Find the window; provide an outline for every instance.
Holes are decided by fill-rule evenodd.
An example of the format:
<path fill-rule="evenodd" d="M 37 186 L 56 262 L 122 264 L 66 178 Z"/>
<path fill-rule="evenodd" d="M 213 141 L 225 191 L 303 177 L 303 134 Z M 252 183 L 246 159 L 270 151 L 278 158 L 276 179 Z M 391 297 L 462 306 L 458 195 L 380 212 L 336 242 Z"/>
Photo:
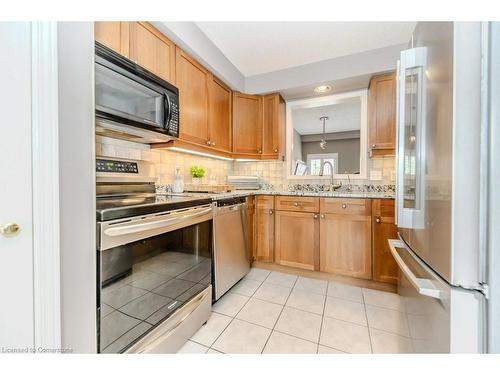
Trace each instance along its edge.
<path fill-rule="evenodd" d="M 321 165 L 325 162 L 330 162 L 333 166 L 333 174 L 338 174 L 338 153 L 329 153 L 327 154 L 307 154 L 307 162 L 311 175 L 319 175 L 321 170 Z M 330 165 L 326 164 L 324 167 L 324 175 L 331 175 L 332 171 Z"/>

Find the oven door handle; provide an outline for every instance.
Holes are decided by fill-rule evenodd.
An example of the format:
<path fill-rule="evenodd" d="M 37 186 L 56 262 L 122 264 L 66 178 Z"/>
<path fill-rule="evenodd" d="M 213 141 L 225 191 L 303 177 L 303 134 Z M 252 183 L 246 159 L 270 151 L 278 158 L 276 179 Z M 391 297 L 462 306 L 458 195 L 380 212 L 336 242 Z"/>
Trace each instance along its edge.
<path fill-rule="evenodd" d="M 117 227 L 113 227 L 105 229 L 104 232 L 105 235 L 113 237 L 131 234 L 141 232 L 152 230 L 169 226 L 170 225 L 176 224 L 182 221 L 202 216 L 213 211 L 211 207 L 196 212 L 191 214 L 149 222 L 147 223 L 141 223 L 133 224 Z"/>

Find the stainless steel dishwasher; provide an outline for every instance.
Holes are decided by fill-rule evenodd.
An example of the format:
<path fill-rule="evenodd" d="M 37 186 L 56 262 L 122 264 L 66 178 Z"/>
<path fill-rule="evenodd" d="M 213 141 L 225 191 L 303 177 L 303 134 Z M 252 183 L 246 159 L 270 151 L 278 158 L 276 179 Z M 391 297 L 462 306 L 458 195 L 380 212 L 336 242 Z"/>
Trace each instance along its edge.
<path fill-rule="evenodd" d="M 215 209 L 214 222 L 214 244 L 215 284 L 215 299 L 217 300 L 250 271 L 250 262 L 248 256 L 247 231 L 247 206 L 245 197 L 239 198 L 231 198 L 218 201 Z"/>

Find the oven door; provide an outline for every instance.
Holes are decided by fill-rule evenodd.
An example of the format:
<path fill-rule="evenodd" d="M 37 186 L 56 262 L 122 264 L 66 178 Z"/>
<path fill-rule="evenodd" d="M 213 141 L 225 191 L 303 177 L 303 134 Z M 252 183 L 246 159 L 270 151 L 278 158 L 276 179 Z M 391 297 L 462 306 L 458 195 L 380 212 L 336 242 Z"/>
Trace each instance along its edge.
<path fill-rule="evenodd" d="M 99 265 L 98 276 L 98 344 L 99 352 L 118 353 L 126 351 L 139 341 L 144 342 L 151 335 L 155 336 L 166 327 L 178 326 L 170 321 L 177 316 L 184 316 L 189 309 L 190 316 L 197 316 L 191 310 L 207 299 L 202 296 L 212 291 L 212 253 L 213 209 L 212 204 L 193 208 L 127 219 L 120 219 L 99 223 L 100 245 L 98 252 Z"/>

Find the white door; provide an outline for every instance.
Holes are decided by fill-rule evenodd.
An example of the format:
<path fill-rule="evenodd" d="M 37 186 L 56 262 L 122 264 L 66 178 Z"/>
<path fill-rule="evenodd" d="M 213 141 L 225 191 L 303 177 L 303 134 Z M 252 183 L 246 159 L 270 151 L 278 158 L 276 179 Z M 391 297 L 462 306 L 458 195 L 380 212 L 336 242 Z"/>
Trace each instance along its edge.
<path fill-rule="evenodd" d="M 4 351 L 11 348 L 30 348 L 34 346 L 33 281 L 32 209 L 31 108 L 31 23 L 22 23 L 0 22 L 0 45 L 3 51 L 0 55 L 0 175 L 0 294 L 1 301 L 0 316 L 0 347 Z M 9 234 L 17 224 L 20 229 L 15 233 Z"/>

